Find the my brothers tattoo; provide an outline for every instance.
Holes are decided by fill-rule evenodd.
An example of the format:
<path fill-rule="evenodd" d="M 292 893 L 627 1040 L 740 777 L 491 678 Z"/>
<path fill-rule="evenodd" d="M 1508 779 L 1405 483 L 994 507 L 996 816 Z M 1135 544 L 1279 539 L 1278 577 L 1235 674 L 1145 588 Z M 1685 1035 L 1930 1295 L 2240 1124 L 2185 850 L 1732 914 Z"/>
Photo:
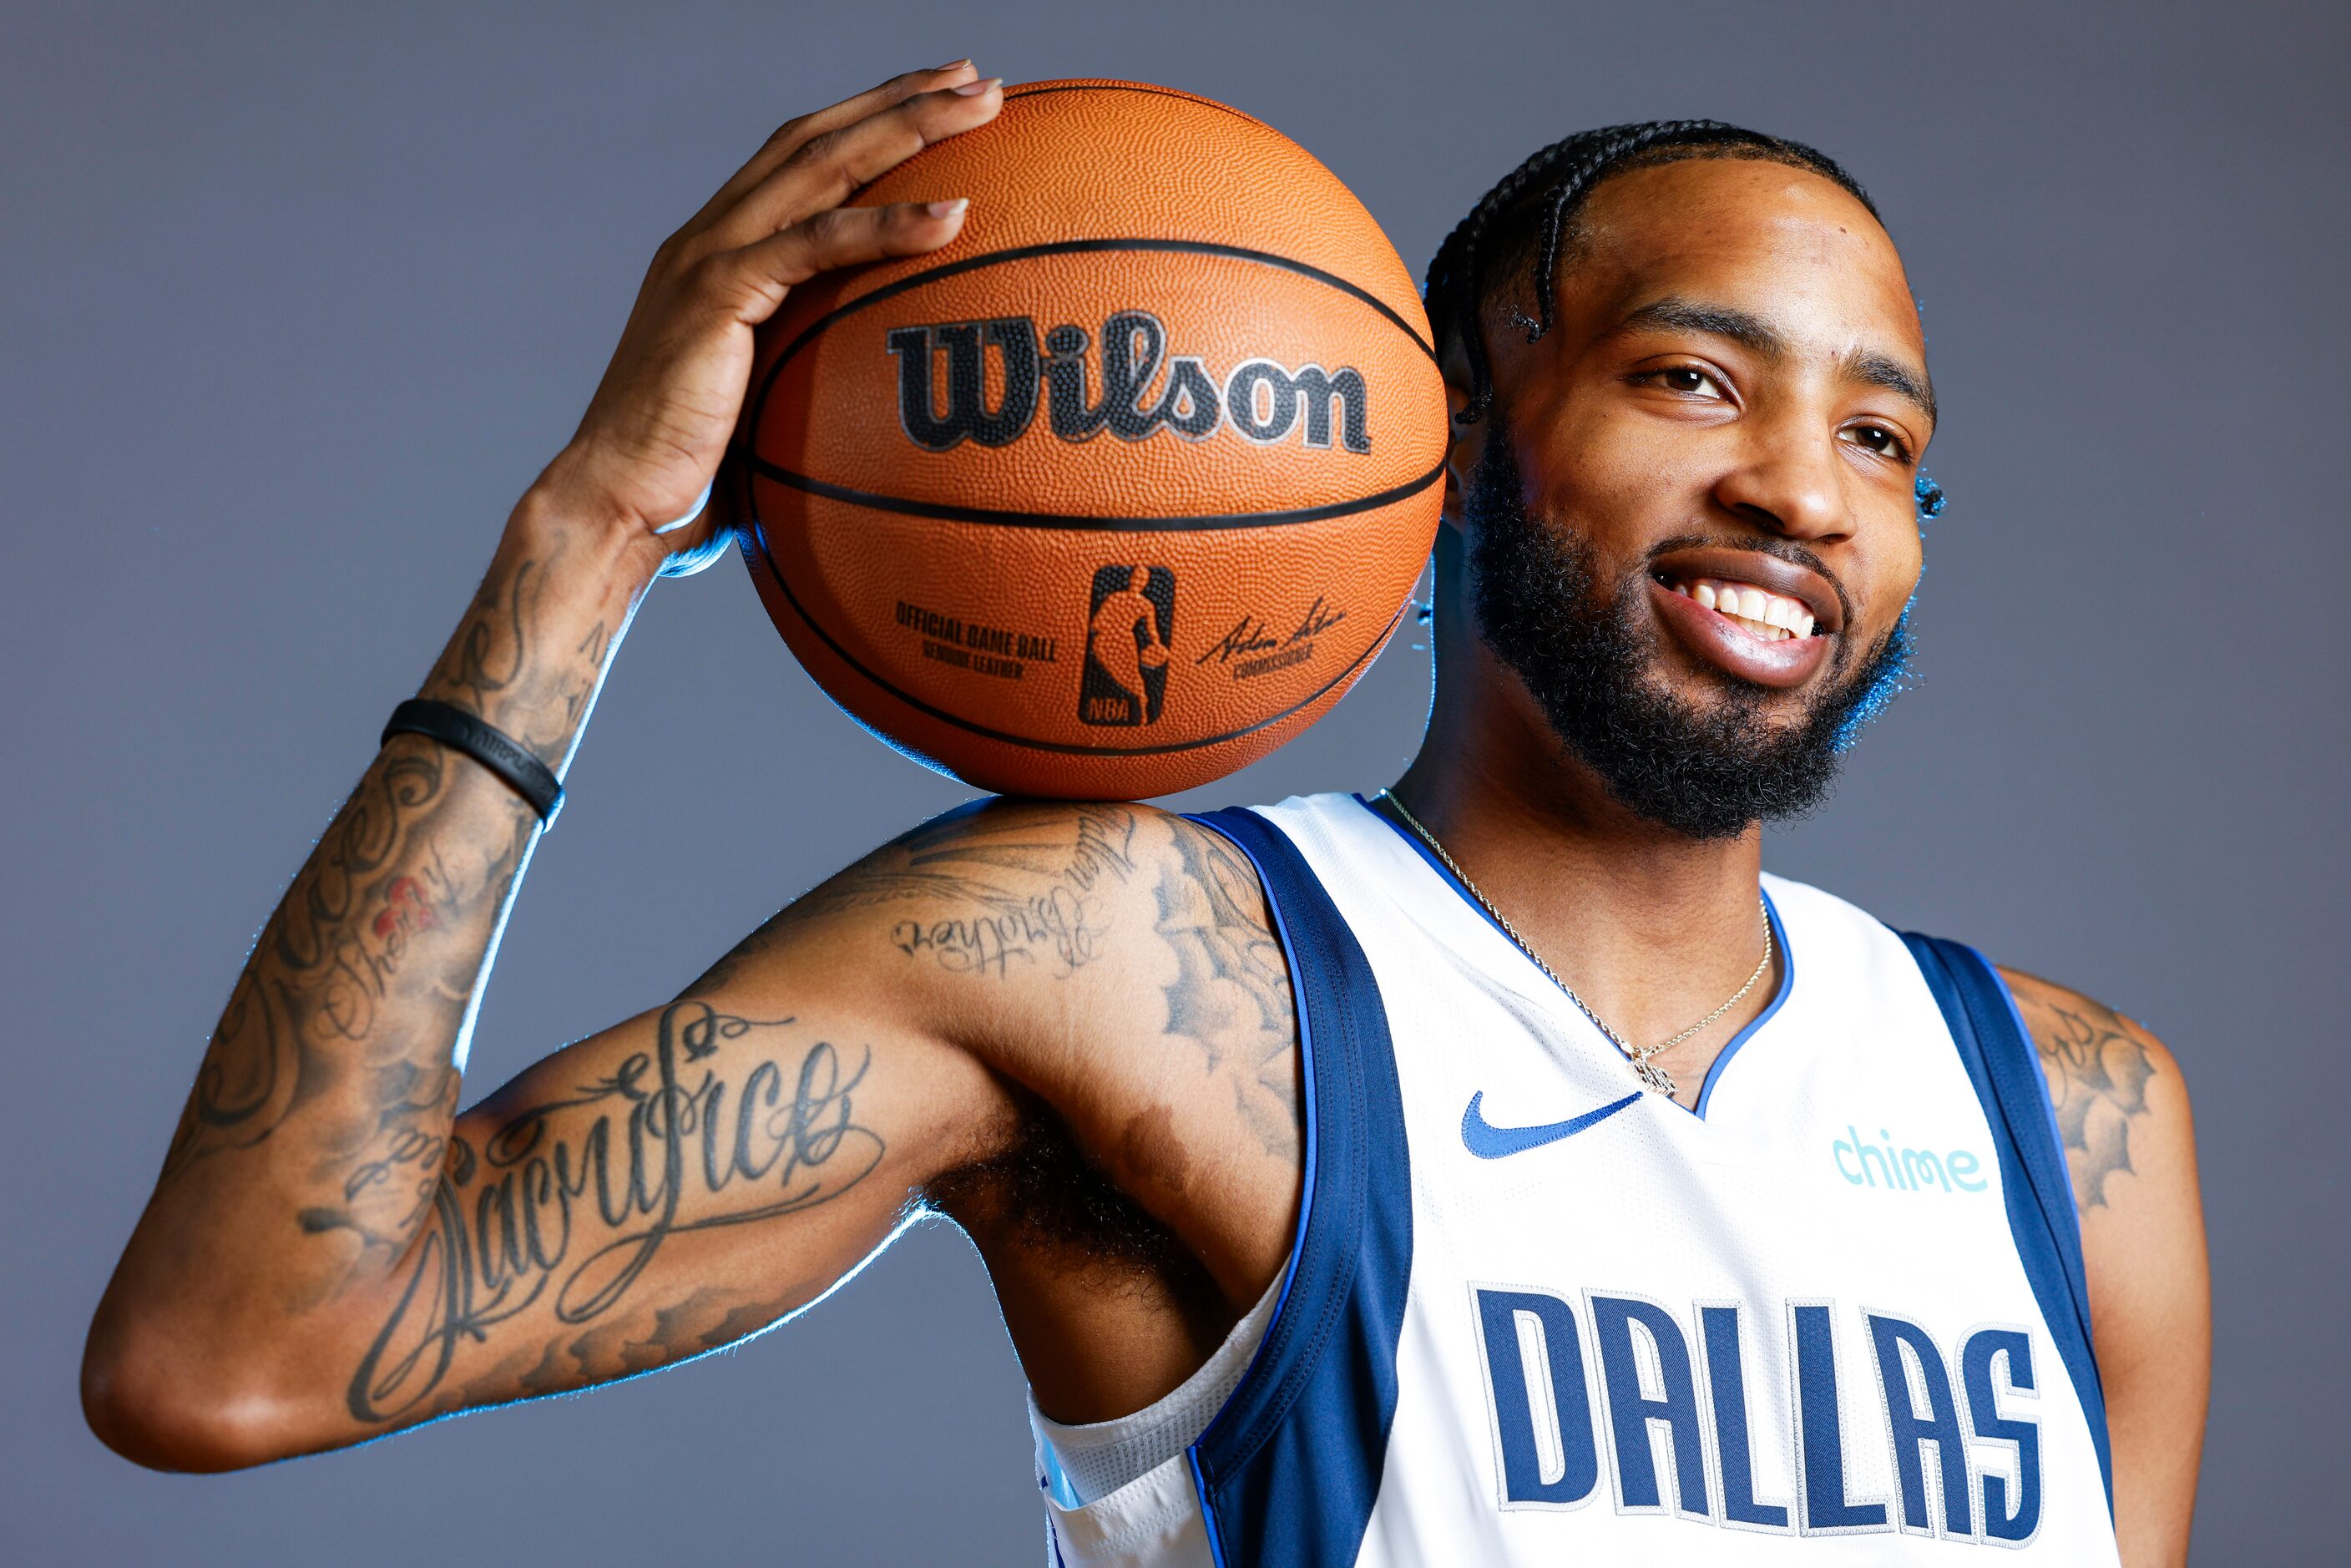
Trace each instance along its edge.
<path fill-rule="evenodd" d="M 1106 880 L 1124 883 L 1134 873 L 1134 814 L 1122 807 L 1085 807 L 1061 818 L 960 819 L 926 827 L 899 841 L 906 857 L 903 873 L 867 889 L 894 896 L 935 896 L 978 909 L 931 920 L 902 920 L 892 926 L 891 943 L 911 957 L 927 955 L 951 972 L 1006 976 L 1014 965 L 1050 961 L 1057 974 L 1069 974 L 1095 957 L 1105 926 L 1094 893 Z"/>
<path fill-rule="evenodd" d="M 1066 976 L 1097 957 L 1109 925 L 1100 890 L 1132 879 L 1137 870 L 1137 812 L 1122 805 L 1089 805 L 1049 812 L 1002 809 L 959 813 L 918 828 L 781 911 L 686 989 L 685 998 L 710 996 L 787 931 L 809 921 L 849 912 L 906 904 L 929 905 L 924 913 L 893 923 L 886 939 L 908 958 L 935 962 L 949 971 L 998 977 L 1042 962 L 1052 975 Z"/>

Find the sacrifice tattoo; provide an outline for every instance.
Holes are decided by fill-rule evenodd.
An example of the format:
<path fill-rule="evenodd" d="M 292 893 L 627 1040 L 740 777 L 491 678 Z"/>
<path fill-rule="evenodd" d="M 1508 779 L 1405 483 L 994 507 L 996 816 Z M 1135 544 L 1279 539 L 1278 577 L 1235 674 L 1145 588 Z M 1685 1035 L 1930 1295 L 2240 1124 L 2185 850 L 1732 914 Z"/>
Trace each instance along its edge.
<path fill-rule="evenodd" d="M 544 1301 L 559 1324 L 587 1327 L 614 1311 L 673 1237 L 782 1218 L 830 1201 L 860 1183 L 883 1159 L 884 1140 L 855 1119 L 854 1094 L 870 1067 L 870 1051 L 848 1055 L 822 1039 L 808 1042 L 790 1069 L 778 1058 L 796 1021 L 744 1019 L 695 1001 L 678 1001 L 659 1015 L 653 1049 L 629 1055 L 611 1075 L 511 1114 L 475 1148 L 460 1135 L 444 1154 L 437 1140 L 420 1140 L 353 1175 L 350 1197 L 389 1184 L 413 1194 L 413 1211 L 382 1225 L 356 1205 L 305 1210 L 300 1222 L 311 1233 L 347 1231 L 396 1260 L 401 1281 L 392 1307 L 352 1377 L 346 1399 L 353 1418 L 376 1425 L 415 1414 L 442 1389 L 462 1349 Z M 571 1349 L 584 1365 L 593 1359 L 593 1339 L 583 1336 Z M 716 1326 L 762 1327 L 729 1309 Z"/>

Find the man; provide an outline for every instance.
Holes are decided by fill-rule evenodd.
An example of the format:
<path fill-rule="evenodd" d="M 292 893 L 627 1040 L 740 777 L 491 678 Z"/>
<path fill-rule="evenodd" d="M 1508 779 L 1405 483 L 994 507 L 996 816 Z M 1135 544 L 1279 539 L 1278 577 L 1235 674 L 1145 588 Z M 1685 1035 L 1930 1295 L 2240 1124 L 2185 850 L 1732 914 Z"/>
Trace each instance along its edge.
<path fill-rule="evenodd" d="M 523 498 L 445 654 L 266 927 L 222 1019 L 155 1193 L 97 1316 L 84 1375 L 93 1427 L 141 1463 L 217 1470 L 363 1440 L 435 1416 L 627 1375 L 734 1341 L 818 1299 L 919 1207 L 949 1215 L 977 1241 L 1031 1386 L 1052 1552 L 1061 1563 L 1736 1562 L 1790 1551 L 1877 1562 L 2000 1544 L 2065 1563 L 2184 1561 L 2207 1380 L 2209 1309 L 2188 1100 L 2164 1048 L 2105 1006 L 1760 873 L 1759 821 L 1818 800 L 1835 755 L 1899 676 L 1934 403 L 1901 262 L 1860 191 L 1817 152 L 1704 121 L 1614 129 L 1547 148 L 1479 204 L 1431 267 L 1430 302 L 1455 415 L 1436 601 L 1438 690 L 1426 746 L 1391 796 L 1325 796 L 1196 821 L 1136 806 L 991 802 L 925 824 L 790 904 L 671 1003 L 564 1049 L 460 1115 L 458 1073 L 504 913 L 628 616 L 653 578 L 707 559 L 733 520 L 698 513 L 739 411 L 755 325 L 814 272 L 952 239 L 962 204 L 853 210 L 846 194 L 924 145 L 990 119 L 998 88 L 958 61 L 788 124 L 660 253 L 580 433 Z"/>

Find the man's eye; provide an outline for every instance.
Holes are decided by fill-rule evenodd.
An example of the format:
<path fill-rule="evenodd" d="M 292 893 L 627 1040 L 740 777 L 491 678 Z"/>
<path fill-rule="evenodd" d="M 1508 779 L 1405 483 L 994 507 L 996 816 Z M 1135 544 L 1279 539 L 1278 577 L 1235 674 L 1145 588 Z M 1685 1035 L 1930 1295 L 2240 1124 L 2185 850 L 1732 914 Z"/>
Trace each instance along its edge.
<path fill-rule="evenodd" d="M 1882 455 L 1899 458 L 1906 450 L 1899 435 L 1886 427 L 1874 424 L 1864 424 L 1851 429 L 1848 433 L 1851 439 L 1865 449 Z"/>
<path fill-rule="evenodd" d="M 1656 373 L 1658 383 L 1667 390 L 1688 394 L 1719 397 L 1723 395 L 1722 390 L 1710 374 L 1693 367 L 1675 367 Z"/>

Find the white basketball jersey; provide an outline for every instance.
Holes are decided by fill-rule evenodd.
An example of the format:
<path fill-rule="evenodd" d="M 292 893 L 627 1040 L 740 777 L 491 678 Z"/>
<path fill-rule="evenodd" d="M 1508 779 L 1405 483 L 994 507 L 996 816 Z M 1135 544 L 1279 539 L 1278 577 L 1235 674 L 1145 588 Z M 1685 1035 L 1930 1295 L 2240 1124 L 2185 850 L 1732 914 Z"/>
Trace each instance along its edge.
<path fill-rule="evenodd" d="M 1412 838 L 1349 794 L 1200 818 L 1249 852 L 1270 893 L 1299 998 L 1308 1150 L 1304 1198 L 1288 1281 L 1249 1374 L 1186 1452 L 1082 1509 L 1045 1500 L 1059 1564 L 1363 1565 L 1961 1562 L 1971 1545 L 2073 1565 L 2115 1563 L 2103 1403 L 2089 1347 L 2077 1226 L 2044 1081 L 2004 987 L 1972 949 L 1896 934 L 1849 904 L 1800 883 L 1764 878 L 1784 979 L 1764 1012 L 1722 1050 L 1692 1112 L 1641 1089 L 1626 1061 Z"/>

